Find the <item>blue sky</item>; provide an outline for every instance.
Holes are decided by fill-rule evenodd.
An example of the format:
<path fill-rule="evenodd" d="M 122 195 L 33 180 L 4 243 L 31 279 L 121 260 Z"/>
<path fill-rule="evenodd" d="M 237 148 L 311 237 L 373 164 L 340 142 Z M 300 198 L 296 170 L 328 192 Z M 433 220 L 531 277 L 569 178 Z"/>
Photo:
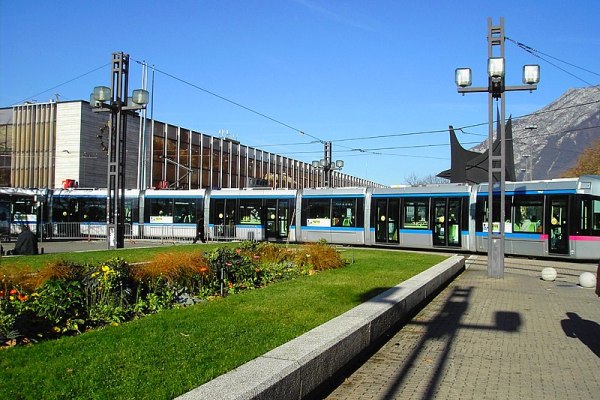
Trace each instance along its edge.
<path fill-rule="evenodd" d="M 215 136 L 224 129 L 243 143 L 309 162 L 321 157 L 323 146 L 314 139 L 333 141 L 334 159 L 345 160 L 344 172 L 386 184 L 402 184 L 406 177 L 435 174 L 450 167 L 448 125 L 458 127 L 487 122 L 487 97 L 483 94 L 458 95 L 454 81 L 454 68 L 471 66 L 475 86 L 486 86 L 487 40 L 487 17 L 492 17 L 495 24 L 504 16 L 506 36 L 561 60 L 600 74 L 600 36 L 597 31 L 600 2 L 592 1 L 485 1 L 318 1 L 314 0 L 232 1 L 22 1 L 0 0 L 0 108 L 27 100 L 46 101 L 58 95 L 61 100 L 87 100 L 94 85 L 110 85 L 109 62 L 113 51 L 130 53 L 130 89 L 141 86 L 141 66 L 134 61 L 145 61 L 155 66 L 154 118 Z M 541 80 L 538 91 L 507 93 L 507 114 L 523 115 L 547 105 L 570 88 L 600 84 L 600 77 L 546 58 L 577 77 L 568 74 L 508 42 L 506 46 L 507 85 L 520 85 L 522 64 L 541 64 Z M 486 124 L 458 136 L 466 148 L 486 139 Z M 272 118 L 268 119 L 179 81 L 186 81 Z M 443 132 L 414 135 L 400 134 L 425 131 Z"/>

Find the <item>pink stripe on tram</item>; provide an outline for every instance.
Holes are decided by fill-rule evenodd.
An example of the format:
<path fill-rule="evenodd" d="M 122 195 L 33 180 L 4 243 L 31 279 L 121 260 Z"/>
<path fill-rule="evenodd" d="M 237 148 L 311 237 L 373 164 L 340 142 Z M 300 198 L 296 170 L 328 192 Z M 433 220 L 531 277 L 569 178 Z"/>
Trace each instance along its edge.
<path fill-rule="evenodd" d="M 577 241 L 596 241 L 600 242 L 600 236 L 570 236 L 570 240 Z"/>

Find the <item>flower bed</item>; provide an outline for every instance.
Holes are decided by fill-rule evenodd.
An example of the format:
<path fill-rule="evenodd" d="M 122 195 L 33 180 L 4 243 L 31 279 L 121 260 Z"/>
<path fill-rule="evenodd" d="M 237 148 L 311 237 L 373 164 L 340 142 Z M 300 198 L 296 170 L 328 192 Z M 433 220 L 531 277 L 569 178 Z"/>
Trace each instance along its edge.
<path fill-rule="evenodd" d="M 110 324 L 117 324 L 170 308 L 191 305 L 220 296 L 261 287 L 271 282 L 287 279 L 325 269 L 341 267 L 345 262 L 334 248 L 322 243 L 306 245 L 292 249 L 265 243 L 244 242 L 237 248 L 221 247 L 204 254 L 200 252 L 180 253 L 162 253 L 146 263 L 132 265 L 117 257 L 100 264 L 79 265 L 68 262 L 59 262 L 48 265 L 38 272 L 25 269 L 0 270 L 0 347 L 31 343 L 64 335 L 74 335 Z"/>

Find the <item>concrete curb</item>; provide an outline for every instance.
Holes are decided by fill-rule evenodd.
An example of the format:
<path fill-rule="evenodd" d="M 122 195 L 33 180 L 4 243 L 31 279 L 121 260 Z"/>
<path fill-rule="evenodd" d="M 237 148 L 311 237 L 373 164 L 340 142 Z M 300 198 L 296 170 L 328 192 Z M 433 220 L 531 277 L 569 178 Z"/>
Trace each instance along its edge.
<path fill-rule="evenodd" d="M 465 266 L 464 256 L 454 256 L 442 262 L 316 328 L 285 344 L 177 398 L 181 400 L 202 399 L 301 399 L 331 377 L 355 357 L 375 342 L 386 332 L 430 295 L 460 272 Z"/>

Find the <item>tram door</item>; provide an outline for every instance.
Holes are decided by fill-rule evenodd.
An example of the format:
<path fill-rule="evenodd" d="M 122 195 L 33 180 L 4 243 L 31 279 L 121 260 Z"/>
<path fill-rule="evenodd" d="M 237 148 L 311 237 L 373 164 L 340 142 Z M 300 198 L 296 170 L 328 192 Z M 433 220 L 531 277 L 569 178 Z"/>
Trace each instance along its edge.
<path fill-rule="evenodd" d="M 281 240 L 286 239 L 288 235 L 289 225 L 290 200 L 278 199 L 267 199 L 266 201 L 265 236 L 267 240 Z"/>
<path fill-rule="evenodd" d="M 376 213 L 375 230 L 375 238 L 377 243 L 399 243 L 398 232 L 399 224 L 398 226 L 399 218 L 399 199 L 376 199 L 375 202 Z"/>
<path fill-rule="evenodd" d="M 235 218 L 236 201 L 227 199 L 216 199 L 214 203 L 213 221 L 214 225 L 213 236 L 217 238 L 231 239 L 236 237 Z"/>
<path fill-rule="evenodd" d="M 461 199 L 444 198 L 442 199 L 433 199 L 433 212 L 432 214 L 434 219 L 433 224 L 433 245 L 446 247 L 450 246 L 455 247 L 461 246 L 461 229 L 460 225 L 461 217 Z"/>
<path fill-rule="evenodd" d="M 549 196 L 547 205 L 548 209 L 545 225 L 550 232 L 547 232 L 549 239 L 549 254 L 569 254 L 568 207 L 568 197 L 564 196 Z"/>

